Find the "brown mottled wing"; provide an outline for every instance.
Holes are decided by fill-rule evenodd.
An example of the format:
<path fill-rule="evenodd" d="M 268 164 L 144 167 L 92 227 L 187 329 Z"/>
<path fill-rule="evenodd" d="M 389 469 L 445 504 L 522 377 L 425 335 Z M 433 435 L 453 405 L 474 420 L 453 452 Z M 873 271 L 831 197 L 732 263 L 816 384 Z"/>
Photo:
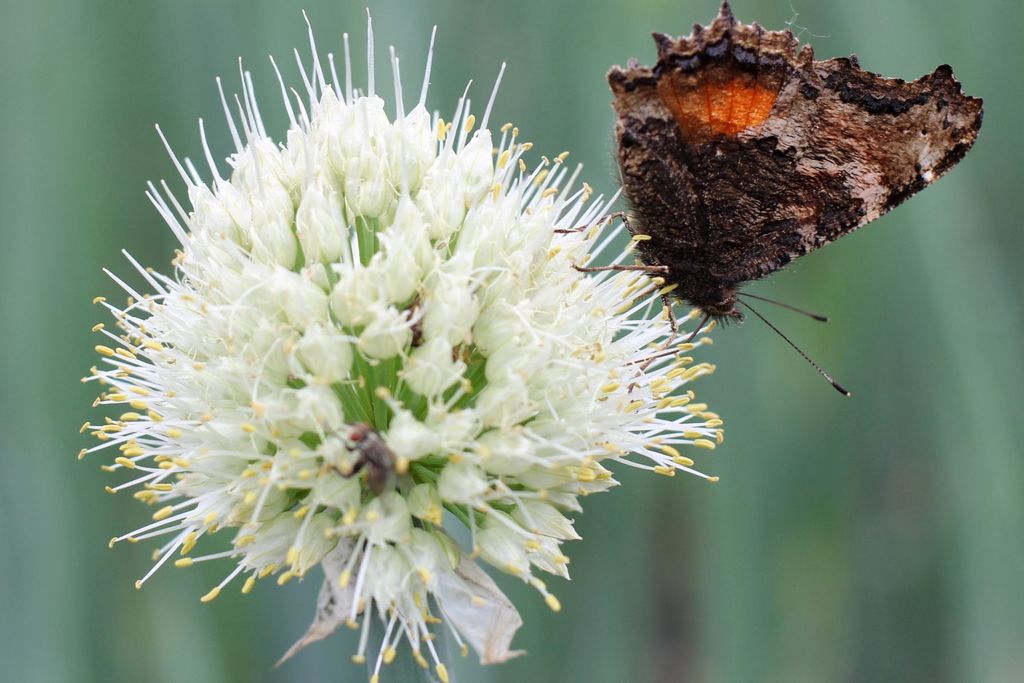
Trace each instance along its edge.
<path fill-rule="evenodd" d="M 623 186 L 638 226 L 653 239 L 640 245 L 644 261 L 670 266 L 670 281 L 679 283 L 682 297 L 713 312 L 728 310 L 734 286 L 777 270 L 788 262 L 871 221 L 942 175 L 964 155 L 976 138 L 981 121 L 981 101 L 964 95 L 948 66 L 909 84 L 861 70 L 853 58 L 815 62 L 809 45 L 800 50 L 790 31 L 772 32 L 736 21 L 726 3 L 710 26 L 695 26 L 691 36 L 675 39 L 656 33 L 659 59 L 655 67 L 614 68 L 608 73 L 618 117 L 616 135 Z"/>
<path fill-rule="evenodd" d="M 801 187 L 787 199 L 779 196 L 777 205 L 760 207 L 761 222 L 752 236 L 763 243 L 766 233 L 778 231 L 788 234 L 766 242 L 764 252 L 765 262 L 753 264 L 743 275 L 750 279 L 770 273 L 791 260 L 871 222 L 944 174 L 964 156 L 977 137 L 982 117 L 981 100 L 964 95 L 949 66 L 940 66 L 931 74 L 909 83 L 898 79 L 888 79 L 860 69 L 854 59 L 841 58 L 813 63 L 809 70 L 795 71 L 780 91 L 770 116 L 762 124 L 746 129 L 737 135 L 738 144 L 771 150 L 780 163 L 769 167 L 775 175 L 798 177 Z"/>

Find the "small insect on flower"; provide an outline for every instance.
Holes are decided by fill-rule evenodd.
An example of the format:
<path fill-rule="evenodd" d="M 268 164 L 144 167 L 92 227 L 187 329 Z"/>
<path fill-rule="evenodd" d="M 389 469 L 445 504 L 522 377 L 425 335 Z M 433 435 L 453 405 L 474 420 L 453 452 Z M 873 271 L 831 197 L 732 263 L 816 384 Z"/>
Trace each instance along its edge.
<path fill-rule="evenodd" d="M 149 197 L 180 243 L 170 277 L 128 258 L 146 286 L 144 291 L 111 274 L 130 297 L 123 307 L 98 297 L 118 328 L 98 326 L 100 363 L 85 380 L 101 385 L 98 404 L 114 412 L 102 422 L 83 426 L 99 442 L 81 453 L 114 453 L 107 470 L 123 478 L 108 491 L 135 490 L 134 497 L 155 509 L 151 521 L 111 542 L 157 540 L 156 562 L 138 586 L 171 560 L 178 567 L 225 559 L 231 569 L 201 600 L 209 602 L 238 577 L 244 594 L 271 576 L 282 585 L 319 566 L 325 574 L 314 624 L 286 656 L 345 624 L 362 629 L 354 661 L 367 664 L 372 681 L 402 646 L 444 681 L 448 672 L 433 642 L 442 629 L 487 664 L 510 659 L 520 614 L 478 563 L 485 563 L 533 587 L 553 610 L 561 606 L 539 575 L 569 576 L 563 542 L 578 539 L 571 517 L 581 510 L 580 497 L 614 487 L 610 464 L 672 475 L 681 470 L 705 478 L 694 461 L 723 440 L 720 418 L 695 399 L 691 383 L 715 369 L 692 355 L 711 341 L 692 313 L 673 320 L 663 303 L 665 282 L 628 268 L 581 272 L 586 263 L 629 264 L 634 246 L 609 212 L 617 197 L 596 196 L 562 154 L 530 167 L 518 129 L 507 123 L 493 137 L 489 125 L 494 92 L 478 120 L 464 95 L 449 120 L 425 108 L 430 59 L 415 106 L 406 108 L 397 56 L 390 52 L 396 92 L 391 114 L 375 91 L 371 31 L 366 90 L 353 87 L 346 40 L 341 80 L 332 54 L 321 63 L 310 33 L 312 66 L 300 63 L 302 98 L 280 81 L 290 125 L 283 143 L 272 142 L 264 127 L 250 75 L 243 71 L 237 117 L 224 97 L 227 127 L 235 146 L 225 174 L 200 129 L 209 182 L 191 161 L 171 155 L 188 195 L 183 202 L 166 182 L 150 186 Z M 228 547 L 201 554 L 207 535 L 230 534 Z M 372 621 L 383 635 L 370 641 Z"/>
<path fill-rule="evenodd" d="M 351 476 L 359 473 L 365 469 L 366 473 L 366 486 L 377 495 L 383 493 L 391 475 L 395 471 L 396 458 L 377 432 L 367 424 L 360 423 L 352 426 L 348 436 L 348 449 L 359 456 L 349 472 L 342 476 Z M 403 470 L 407 468 L 407 463 L 404 463 Z"/>

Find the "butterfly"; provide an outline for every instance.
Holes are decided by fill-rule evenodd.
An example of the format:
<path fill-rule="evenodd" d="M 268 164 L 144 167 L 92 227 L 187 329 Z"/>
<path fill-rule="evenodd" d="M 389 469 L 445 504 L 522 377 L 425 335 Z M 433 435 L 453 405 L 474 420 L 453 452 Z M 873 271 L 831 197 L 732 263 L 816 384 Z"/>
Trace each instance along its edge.
<path fill-rule="evenodd" d="M 876 219 L 940 177 L 961 160 L 976 140 L 982 121 L 982 100 L 964 95 L 949 65 L 910 83 L 862 70 L 855 56 L 815 61 L 809 44 L 802 47 L 790 31 L 768 31 L 756 24 L 739 23 L 726 2 L 709 26 L 695 25 L 692 34 L 677 39 L 655 32 L 658 60 L 652 68 L 632 61 L 607 73 L 617 119 L 615 134 L 622 187 L 630 208 L 626 225 L 636 240 L 641 268 L 677 286 L 673 294 L 715 319 L 742 319 L 738 296 L 743 285 L 779 270 L 797 258 L 831 242 Z"/>

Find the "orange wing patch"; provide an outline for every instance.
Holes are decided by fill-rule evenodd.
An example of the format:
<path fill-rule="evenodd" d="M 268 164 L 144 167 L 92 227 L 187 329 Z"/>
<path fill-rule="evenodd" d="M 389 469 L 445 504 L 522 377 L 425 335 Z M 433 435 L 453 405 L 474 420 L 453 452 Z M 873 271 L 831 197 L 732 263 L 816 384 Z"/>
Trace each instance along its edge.
<path fill-rule="evenodd" d="M 717 135 L 733 137 L 743 130 L 767 120 L 779 90 L 758 84 L 752 76 L 744 74 L 722 80 L 683 78 L 662 78 L 657 82 L 659 97 L 675 118 L 686 138 L 695 141 L 708 139 Z"/>

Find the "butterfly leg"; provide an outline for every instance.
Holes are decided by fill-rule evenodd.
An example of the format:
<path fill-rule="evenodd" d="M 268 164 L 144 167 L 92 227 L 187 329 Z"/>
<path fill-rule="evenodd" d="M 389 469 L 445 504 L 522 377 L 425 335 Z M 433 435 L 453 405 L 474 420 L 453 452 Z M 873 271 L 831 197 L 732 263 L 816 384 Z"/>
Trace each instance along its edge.
<path fill-rule="evenodd" d="M 574 265 L 573 268 L 580 272 L 626 271 L 642 271 L 651 274 L 665 275 L 669 272 L 668 266 L 655 266 L 638 264 L 636 265 L 616 265 L 589 267 Z"/>
<path fill-rule="evenodd" d="M 604 222 L 604 227 L 610 224 L 616 220 L 621 220 L 628 230 L 632 234 L 626 212 L 619 211 L 608 215 Z M 572 228 L 558 229 L 553 230 L 555 234 L 569 234 L 582 232 L 590 228 L 590 225 L 585 225 Z"/>
<path fill-rule="evenodd" d="M 677 320 L 675 316 L 672 303 L 667 293 L 661 295 L 662 299 L 670 326 L 673 337 L 678 331 Z"/>

